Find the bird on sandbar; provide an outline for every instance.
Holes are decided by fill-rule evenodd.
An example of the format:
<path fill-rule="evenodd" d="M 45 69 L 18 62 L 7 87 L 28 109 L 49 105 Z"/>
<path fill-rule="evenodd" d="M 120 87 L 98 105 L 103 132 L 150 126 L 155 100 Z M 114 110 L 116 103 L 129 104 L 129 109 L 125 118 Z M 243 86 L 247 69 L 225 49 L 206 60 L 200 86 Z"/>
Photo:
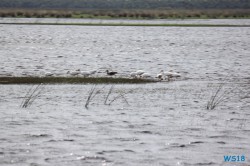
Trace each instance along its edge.
<path fill-rule="evenodd" d="M 160 79 L 158 80 L 163 80 L 165 76 L 164 73 L 160 72 L 159 75 L 158 73 L 156 78 Z"/>
<path fill-rule="evenodd" d="M 130 75 L 130 77 L 135 78 L 137 78 L 137 73 L 135 72 L 131 72 Z"/>
<path fill-rule="evenodd" d="M 137 70 L 136 73 L 139 77 L 140 76 L 146 72 L 142 70 Z"/>
<path fill-rule="evenodd" d="M 117 72 L 106 70 L 107 75 L 112 76 L 116 74 L 117 74 Z"/>
<path fill-rule="evenodd" d="M 69 71 L 66 73 L 72 76 L 76 76 L 80 74 L 81 73 L 80 69 L 77 69 L 77 70 L 70 72 L 72 71 Z"/>
<path fill-rule="evenodd" d="M 139 76 L 144 79 L 149 78 L 153 78 L 151 74 L 149 73 L 144 73 Z"/>
<path fill-rule="evenodd" d="M 167 80 L 170 81 L 171 77 L 172 78 L 182 77 L 180 76 L 182 75 L 176 72 L 173 72 L 173 70 L 167 71 L 169 72 L 164 72 L 164 70 L 161 70 L 159 74 L 158 73 L 157 77 L 162 80 L 164 78 L 165 80 L 167 76 Z"/>
<path fill-rule="evenodd" d="M 135 78 L 141 78 L 141 75 L 145 73 L 145 71 L 141 70 L 137 70 L 136 72 L 132 72 L 130 73 L 130 77 Z"/>
<path fill-rule="evenodd" d="M 174 70 L 169 70 L 171 71 L 165 72 L 163 73 L 170 78 L 175 78 L 173 77 L 177 78 L 175 77 L 181 77 L 181 74 L 178 73 L 173 71 Z"/>
<path fill-rule="evenodd" d="M 45 75 L 47 77 L 53 76 L 54 74 L 50 72 L 46 72 Z"/>
<path fill-rule="evenodd" d="M 91 70 L 93 71 L 82 71 L 79 73 L 85 77 L 87 77 L 96 73 L 96 70 Z"/>

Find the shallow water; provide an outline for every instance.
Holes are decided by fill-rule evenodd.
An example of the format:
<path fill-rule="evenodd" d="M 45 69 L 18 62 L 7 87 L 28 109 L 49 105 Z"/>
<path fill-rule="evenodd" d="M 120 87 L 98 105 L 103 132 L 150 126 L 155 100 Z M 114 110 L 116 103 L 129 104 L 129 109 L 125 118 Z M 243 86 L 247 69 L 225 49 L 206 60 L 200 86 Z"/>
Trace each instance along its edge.
<path fill-rule="evenodd" d="M 250 25 L 250 19 L 162 19 L 146 20 L 148 19 L 143 20 L 123 19 L 75 19 L 67 18 L 69 19 L 61 18 L 0 18 L 0 23 L 134 23 L 155 24 L 215 24 L 236 25 Z"/>
<path fill-rule="evenodd" d="M 112 94 L 109 98 L 110 101 L 122 91 L 128 103 L 121 98 L 116 100 L 110 105 L 104 105 L 104 100 L 109 88 L 108 84 L 91 102 L 88 110 L 84 106 L 91 85 L 47 85 L 40 97 L 27 109 L 19 108 L 25 93 L 31 87 L 27 85 L 1 85 L 1 134 L 1 164 L 7 165 L 14 163 L 20 165 L 34 164 L 49 165 L 79 165 L 83 164 L 92 165 L 206 165 L 215 165 L 224 164 L 223 155 L 233 154 L 240 155 L 246 155 L 248 163 L 250 149 L 248 145 L 250 136 L 249 123 L 250 113 L 249 115 L 250 98 L 242 94 L 231 97 L 228 101 L 222 103 L 214 110 L 207 111 L 205 107 L 211 93 L 214 89 L 204 82 L 178 81 L 166 84 L 162 83 L 139 85 L 116 85 Z M 249 91 L 249 85 L 239 85 L 240 90 Z M 103 87 L 99 84 L 98 89 Z M 233 86 L 229 84 L 227 88 Z"/>
<path fill-rule="evenodd" d="M 59 75 L 66 75 L 68 69 L 72 71 L 77 69 L 86 70 L 99 69 L 98 75 L 103 76 L 106 69 L 112 69 L 118 71 L 121 76 L 126 76 L 132 71 L 142 69 L 156 75 L 161 69 L 178 71 L 182 74 L 181 78 L 170 82 L 136 85 L 115 85 L 114 90 L 108 101 L 112 105 L 104 105 L 105 98 L 111 85 L 98 85 L 97 89 L 102 89 L 90 103 L 88 110 L 84 106 L 92 85 L 45 85 L 45 89 L 29 108 L 19 108 L 31 85 L 0 85 L 0 165 L 7 165 L 171 165 L 233 165 L 224 161 L 223 155 L 245 155 L 246 161 L 236 165 L 245 165 L 250 162 L 250 149 L 248 145 L 250 141 L 250 116 L 249 112 L 250 104 L 250 55 L 250 28 L 206 27 L 100 27 L 68 26 L 38 26 L 16 25 L 0 25 L 0 76 L 21 76 L 27 75 L 40 76 L 49 71 Z M 221 82 L 226 82 L 221 91 L 228 99 L 222 102 L 213 110 L 206 110 L 207 103 Z M 120 97 L 112 102 L 119 94 L 124 94 L 124 98 Z"/>
<path fill-rule="evenodd" d="M 0 54 L 1 58 L 0 67 L 0 75 L 5 75 L 7 74 L 16 76 L 27 75 L 42 75 L 46 72 L 51 72 L 57 75 L 66 75 L 67 71 L 79 69 L 84 70 L 100 69 L 100 73 L 106 69 L 117 70 L 121 75 L 125 75 L 135 70 L 142 69 L 155 75 L 161 70 L 174 70 L 182 73 L 184 77 L 199 79 L 217 79 L 222 78 L 228 75 L 243 78 L 248 77 L 250 69 L 249 43 L 250 33 L 249 28 L 215 27 L 212 28 L 208 27 L 106 27 L 84 26 L 42 26 L 36 25 L 32 26 L 26 25 L 0 25 Z"/>

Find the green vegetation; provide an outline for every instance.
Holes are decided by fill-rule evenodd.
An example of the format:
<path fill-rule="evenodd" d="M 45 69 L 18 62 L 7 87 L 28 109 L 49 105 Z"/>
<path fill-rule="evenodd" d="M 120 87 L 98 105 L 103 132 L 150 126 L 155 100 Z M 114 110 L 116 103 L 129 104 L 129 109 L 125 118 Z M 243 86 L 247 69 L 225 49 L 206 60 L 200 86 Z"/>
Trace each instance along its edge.
<path fill-rule="evenodd" d="M 0 8 L 29 8 L 52 9 L 107 9 L 111 10 L 130 9 L 250 9 L 250 0 L 0 0 Z"/>
<path fill-rule="evenodd" d="M 250 18 L 250 0 L 156 0 L 92 0 L 23 0 L 0 0 L 0 17 L 19 17 L 50 18 L 108 18 L 117 18 L 140 19 L 150 19 L 187 18 Z"/>
<path fill-rule="evenodd" d="M 217 18 L 250 18 L 250 9 L 202 9 L 204 10 L 198 9 L 192 9 L 194 10 L 186 9 L 154 9 L 122 10 L 68 10 L 36 9 L 0 9 L 0 17 L 17 17 L 32 18 L 30 17 L 37 18 L 98 18 L 103 19 L 101 18 L 112 19 L 118 18 L 131 19 L 179 19 L 190 18 L 199 18 L 204 19 L 208 18 L 212 19 Z"/>
<path fill-rule="evenodd" d="M 157 82 L 153 80 L 139 79 L 122 78 L 104 77 L 90 77 L 86 78 L 82 77 L 0 77 L 0 84 L 39 84 L 43 83 L 50 84 L 88 84 L 86 83 L 95 84 L 105 84 L 109 83 L 120 84 L 131 84 L 142 83 L 146 83 Z"/>

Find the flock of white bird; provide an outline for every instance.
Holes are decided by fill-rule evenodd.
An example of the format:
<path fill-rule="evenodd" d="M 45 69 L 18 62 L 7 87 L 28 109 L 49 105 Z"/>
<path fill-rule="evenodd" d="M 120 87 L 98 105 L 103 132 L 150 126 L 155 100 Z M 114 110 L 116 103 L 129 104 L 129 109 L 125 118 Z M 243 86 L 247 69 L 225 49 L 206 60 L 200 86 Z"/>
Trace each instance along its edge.
<path fill-rule="evenodd" d="M 137 70 L 139 71 L 131 72 L 129 75 L 130 78 L 145 79 L 153 79 L 164 80 L 168 80 L 168 81 L 173 78 L 176 78 L 181 77 L 181 74 L 176 72 L 174 72 L 171 70 L 166 72 L 162 70 L 157 75 L 153 75 L 149 73 L 142 70 Z M 86 71 L 82 71 L 79 69 L 78 69 L 74 71 L 68 71 L 67 74 L 71 76 L 79 76 L 88 77 L 95 74 L 97 71 L 98 70 Z M 118 74 L 118 72 L 106 70 L 106 74 L 109 76 L 112 76 Z M 45 73 L 45 76 L 53 76 L 53 73 L 49 72 Z"/>
<path fill-rule="evenodd" d="M 72 76 L 80 76 L 87 77 L 96 73 L 97 71 L 98 70 L 86 71 L 82 71 L 79 69 L 78 69 L 74 71 L 67 71 L 67 73 L 65 74 Z M 51 72 L 46 72 L 44 75 L 47 77 L 54 76 L 55 74 Z"/>
<path fill-rule="evenodd" d="M 142 70 L 139 70 L 135 72 L 131 72 L 130 75 L 133 78 L 139 78 L 148 79 L 152 79 L 156 78 L 160 80 L 168 80 L 168 81 L 172 78 L 182 77 L 180 76 L 182 75 L 176 72 L 174 72 L 171 70 L 167 72 L 164 72 L 164 70 L 161 70 L 160 73 L 159 73 L 155 76 Z"/>
<path fill-rule="evenodd" d="M 72 76 L 76 76 L 80 75 L 85 77 L 89 77 L 89 76 L 94 74 L 98 71 L 97 70 L 87 71 L 82 71 L 79 69 L 75 71 L 70 72 L 72 71 L 69 71 L 66 73 Z"/>

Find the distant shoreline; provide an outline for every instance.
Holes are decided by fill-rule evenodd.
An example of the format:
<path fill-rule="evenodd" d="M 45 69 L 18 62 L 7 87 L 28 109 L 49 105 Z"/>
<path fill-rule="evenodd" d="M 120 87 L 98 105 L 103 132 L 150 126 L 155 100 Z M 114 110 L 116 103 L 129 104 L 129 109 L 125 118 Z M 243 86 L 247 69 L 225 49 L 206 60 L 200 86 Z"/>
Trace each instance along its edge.
<path fill-rule="evenodd" d="M 150 19 L 250 19 L 250 9 L 191 9 L 136 9 L 106 10 L 84 10 L 62 9 L 36 9 L 6 8 L 0 8 L 0 17 L 5 18 L 5 17 L 20 18 L 79 18 L 102 19 L 130 19 L 134 20 L 141 19 L 145 20 Z"/>
<path fill-rule="evenodd" d="M 28 22 L 30 23 L 0 23 L 0 25 L 56 25 L 61 26 L 59 25 L 70 26 L 145 26 L 150 27 L 148 26 L 161 27 L 250 27 L 250 25 L 241 25 L 223 24 L 173 24 L 159 23 L 155 24 L 151 23 L 38 23 L 36 22 L 32 23 Z"/>

